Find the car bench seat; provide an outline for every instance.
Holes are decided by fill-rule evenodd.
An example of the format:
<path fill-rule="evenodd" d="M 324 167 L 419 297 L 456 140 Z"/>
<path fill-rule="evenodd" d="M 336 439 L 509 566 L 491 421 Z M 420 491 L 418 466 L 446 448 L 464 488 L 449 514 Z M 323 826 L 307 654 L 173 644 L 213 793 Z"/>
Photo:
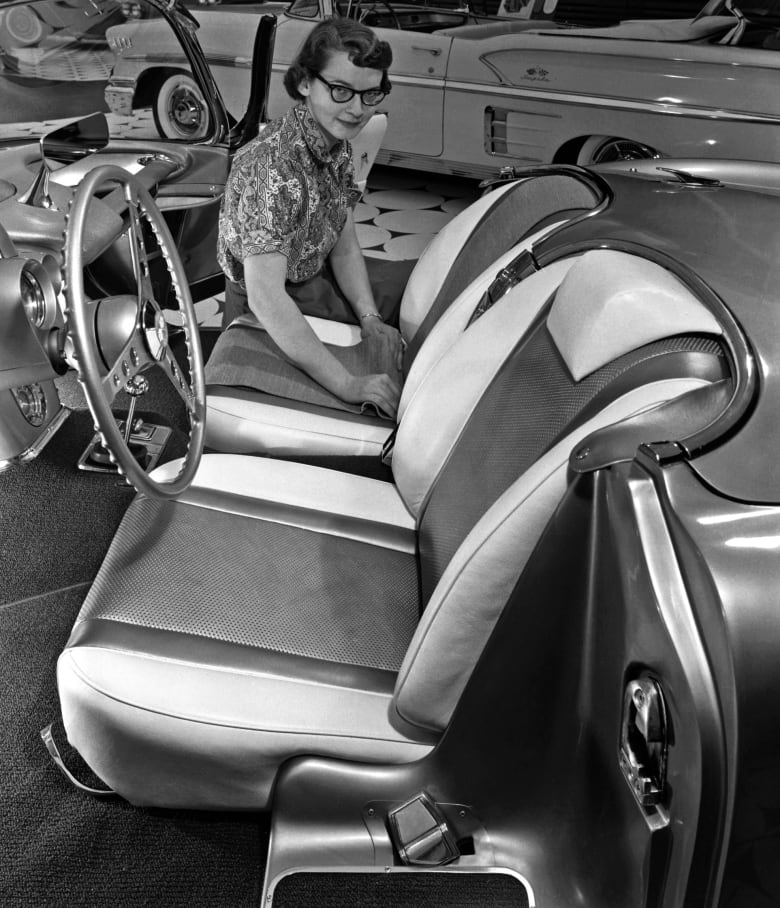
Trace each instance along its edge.
<path fill-rule="evenodd" d="M 509 183 L 495 189 L 450 221 L 424 251 L 409 280 L 400 307 L 400 330 L 407 343 L 405 388 L 399 405 L 401 413 L 431 363 L 448 347 L 467 324 L 475 306 L 497 273 L 554 226 L 594 208 L 600 200 L 593 187 L 578 175 L 557 173 Z M 271 455 L 299 459 L 303 457 L 378 457 L 394 427 L 390 421 L 368 414 L 355 414 L 276 397 L 252 389 L 211 384 L 207 388 L 207 449 L 214 451 Z M 314 318 L 308 319 L 323 342 L 346 346 L 360 342 L 360 327 Z M 240 318 L 232 324 L 260 328 L 252 316 Z M 448 323 L 435 331 L 444 313 L 450 310 Z M 416 363 L 422 346 L 428 347 L 420 364 Z M 468 243 L 468 255 L 460 254 Z"/>
<path fill-rule="evenodd" d="M 477 661 L 538 539 L 566 490 L 568 456 L 592 432 L 721 383 L 729 373 L 716 319 L 677 279 L 657 265 L 619 252 L 597 250 L 552 264 L 521 283 L 478 318 L 431 367 L 431 378 L 409 401 L 397 433 L 392 484 L 291 462 L 223 454 L 205 455 L 193 486 L 177 500 L 135 499 L 128 510 L 58 662 L 59 693 L 67 737 L 101 779 L 134 804 L 211 809 L 254 809 L 267 807 L 279 767 L 294 755 L 311 754 L 376 764 L 412 762 L 430 753 L 449 721 Z M 159 476 L 175 475 L 177 463 L 159 468 Z"/>

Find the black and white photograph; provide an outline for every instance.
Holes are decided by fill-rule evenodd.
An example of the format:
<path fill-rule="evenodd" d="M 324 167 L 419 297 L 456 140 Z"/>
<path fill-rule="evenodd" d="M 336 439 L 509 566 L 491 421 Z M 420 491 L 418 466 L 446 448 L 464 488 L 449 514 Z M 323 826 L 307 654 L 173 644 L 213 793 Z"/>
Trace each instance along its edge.
<path fill-rule="evenodd" d="M 780 0 L 0 0 L 0 907 L 5 908 L 780 908 Z"/>

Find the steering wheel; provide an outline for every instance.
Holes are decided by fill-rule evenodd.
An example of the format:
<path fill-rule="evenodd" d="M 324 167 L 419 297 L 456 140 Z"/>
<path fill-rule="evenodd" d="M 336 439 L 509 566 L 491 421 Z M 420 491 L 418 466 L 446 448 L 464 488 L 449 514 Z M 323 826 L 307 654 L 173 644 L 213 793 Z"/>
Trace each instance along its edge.
<path fill-rule="evenodd" d="M 362 9 L 363 4 L 363 0 L 357 0 L 354 4 L 350 4 L 350 16 L 358 21 L 362 23 L 369 14 L 369 10 Z M 393 27 L 402 31 L 402 26 L 399 18 L 396 12 L 391 5 L 390 0 L 378 0 L 388 11 L 393 21 Z"/>
<path fill-rule="evenodd" d="M 156 498 L 174 498 L 190 485 L 200 462 L 205 434 L 205 381 L 202 354 L 193 303 L 180 257 L 165 221 L 147 189 L 124 169 L 108 164 L 91 170 L 81 181 L 72 200 L 66 227 L 64 265 L 68 328 L 76 357 L 79 375 L 97 430 L 120 470 L 138 491 Z M 141 375 L 155 366 L 160 367 L 185 404 L 190 422 L 189 443 L 178 475 L 169 481 L 154 480 L 135 459 L 118 426 L 110 405 L 121 390 L 134 391 L 146 381 Z M 84 244 L 90 204 L 101 190 L 121 190 L 128 213 L 129 226 L 126 232 L 135 285 L 133 292 L 89 300 L 84 289 Z M 152 229 L 171 278 L 182 320 L 190 377 L 183 373 L 170 348 L 167 323 L 159 302 L 155 299 L 142 226 L 145 220 Z"/>

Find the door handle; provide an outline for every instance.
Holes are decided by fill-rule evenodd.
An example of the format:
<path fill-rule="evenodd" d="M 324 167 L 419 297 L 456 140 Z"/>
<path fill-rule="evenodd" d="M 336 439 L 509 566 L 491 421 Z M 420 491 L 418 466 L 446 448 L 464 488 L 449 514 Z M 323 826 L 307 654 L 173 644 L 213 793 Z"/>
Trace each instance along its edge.
<path fill-rule="evenodd" d="M 440 56 L 442 52 L 441 48 L 435 48 L 416 46 L 412 45 L 411 48 L 414 51 L 425 52 L 430 54 L 434 56 Z"/>
<path fill-rule="evenodd" d="M 624 691 L 624 696 L 619 759 L 621 769 L 638 803 L 645 808 L 659 803 L 665 794 L 668 747 L 668 736 L 666 706 L 662 690 L 658 682 L 644 675 L 628 683 Z"/>

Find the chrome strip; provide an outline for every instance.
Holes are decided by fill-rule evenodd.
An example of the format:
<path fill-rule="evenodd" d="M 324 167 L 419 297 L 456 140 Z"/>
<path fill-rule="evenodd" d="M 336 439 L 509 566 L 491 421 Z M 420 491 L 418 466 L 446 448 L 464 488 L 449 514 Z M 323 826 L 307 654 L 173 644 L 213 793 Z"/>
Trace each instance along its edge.
<path fill-rule="evenodd" d="M 434 88 L 439 89 L 446 88 L 450 85 L 445 78 L 440 76 L 428 78 L 423 77 L 392 74 L 392 81 L 393 85 L 398 85 L 402 84 L 407 85 L 423 87 L 427 89 Z"/>
<path fill-rule="evenodd" d="M 64 423 L 71 411 L 63 406 L 44 429 L 33 444 L 18 456 L 18 458 L 13 458 L 11 462 L 25 463 L 35 459 L 42 451 L 54 435 Z"/>
<path fill-rule="evenodd" d="M 780 117 L 747 112 L 686 105 L 673 105 L 633 98 L 624 98 L 586 95 L 581 93 L 528 88 L 517 85 L 505 85 L 452 81 L 440 77 L 428 79 L 401 75 L 393 75 L 392 83 L 427 88 L 442 88 L 449 91 L 467 94 L 479 94 L 516 99 L 523 98 L 535 101 L 556 104 L 573 104 L 586 107 L 600 107 L 633 112 L 640 111 L 656 114 L 749 123 L 780 124 Z M 282 72 L 288 67 L 273 66 L 273 71 Z"/>
<path fill-rule="evenodd" d="M 634 112 L 638 110 L 649 113 L 741 122 L 765 123 L 775 125 L 780 123 L 780 117 L 720 109 L 665 104 L 637 99 L 591 96 L 574 92 L 525 88 L 514 85 L 504 86 L 458 82 L 446 82 L 446 89 L 467 94 L 484 94 L 509 97 L 513 99 L 523 98 L 557 104 L 573 104 L 589 107 L 603 107 Z"/>
<path fill-rule="evenodd" d="M 393 86 L 402 84 L 407 85 L 441 89 L 446 88 L 449 84 L 443 76 L 425 77 L 413 75 L 407 75 L 392 73 L 392 82 Z M 289 67 L 289 64 L 280 64 L 274 63 L 271 68 L 273 73 L 285 73 Z"/>
<path fill-rule="evenodd" d="M 731 110 L 683 105 L 672 105 L 638 99 L 587 95 L 575 92 L 526 88 L 516 85 L 497 85 L 493 84 L 450 81 L 440 77 L 428 79 L 393 74 L 393 83 L 426 88 L 442 88 L 448 91 L 470 94 L 479 94 L 516 99 L 523 98 L 535 101 L 556 104 L 573 104 L 586 107 L 600 107 L 631 112 L 641 111 L 646 113 L 748 123 L 780 124 L 780 117 Z M 286 71 L 286 67 L 273 66 L 273 70 L 279 72 Z M 557 114 L 527 112 L 533 115 L 553 116 Z"/>

